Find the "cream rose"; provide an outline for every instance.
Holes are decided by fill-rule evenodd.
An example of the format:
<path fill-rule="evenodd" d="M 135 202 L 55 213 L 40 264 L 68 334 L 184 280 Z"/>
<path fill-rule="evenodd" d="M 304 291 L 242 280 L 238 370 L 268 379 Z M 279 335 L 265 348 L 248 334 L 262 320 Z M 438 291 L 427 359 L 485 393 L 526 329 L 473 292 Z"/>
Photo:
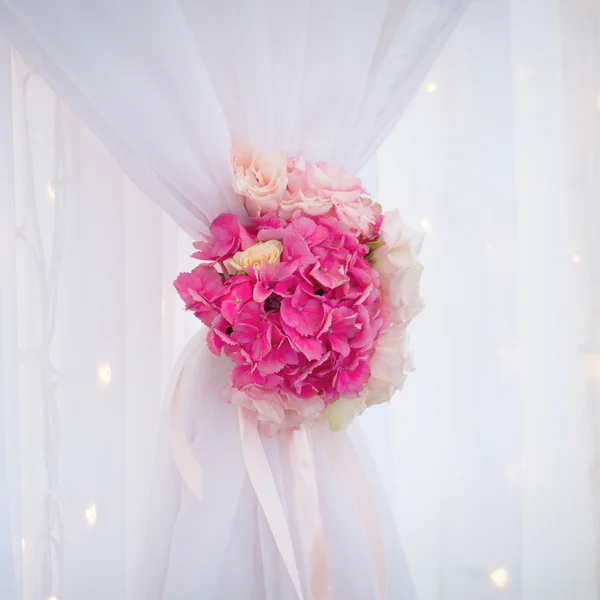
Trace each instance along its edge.
<path fill-rule="evenodd" d="M 247 272 L 251 264 L 258 271 L 264 260 L 272 265 L 277 265 L 280 261 L 283 247 L 281 242 L 274 240 L 270 240 L 265 242 L 260 242 L 251 246 L 242 252 L 238 252 L 230 259 L 226 263 L 226 267 L 230 273 L 243 272 Z"/>
<path fill-rule="evenodd" d="M 238 142 L 233 147 L 231 156 L 234 175 L 233 187 L 235 192 L 243 196 L 246 210 L 251 217 L 261 216 L 266 213 L 276 211 L 288 183 L 286 154 L 282 152 L 261 152 L 246 142 Z"/>

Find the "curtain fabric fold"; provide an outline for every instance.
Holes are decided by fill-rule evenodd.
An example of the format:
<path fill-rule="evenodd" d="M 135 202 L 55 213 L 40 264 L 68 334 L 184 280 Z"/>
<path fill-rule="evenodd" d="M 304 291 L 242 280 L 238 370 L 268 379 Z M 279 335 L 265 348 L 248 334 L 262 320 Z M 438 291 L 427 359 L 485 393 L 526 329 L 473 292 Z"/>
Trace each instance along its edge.
<path fill-rule="evenodd" d="M 0 30 L 107 146 L 133 181 L 195 238 L 206 233 L 207 224 L 222 211 L 240 212 L 240 206 L 230 187 L 229 151 L 233 140 L 244 139 L 258 146 L 280 149 L 339 164 L 355 171 L 367 161 L 415 92 L 469 0 L 338 0 L 282 2 L 278 0 L 182 1 L 163 0 L 140 4 L 134 1 L 81 2 L 73 0 L 49 3 L 33 0 L 5 0 L 0 7 Z"/>

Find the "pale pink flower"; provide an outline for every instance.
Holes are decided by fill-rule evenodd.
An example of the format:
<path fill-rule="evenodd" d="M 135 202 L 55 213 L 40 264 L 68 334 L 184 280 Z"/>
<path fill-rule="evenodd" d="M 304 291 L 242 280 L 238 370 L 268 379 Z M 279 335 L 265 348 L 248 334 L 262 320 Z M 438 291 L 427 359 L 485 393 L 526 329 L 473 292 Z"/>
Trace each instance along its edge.
<path fill-rule="evenodd" d="M 339 201 L 335 201 L 334 206 L 335 212 L 337 217 L 348 225 L 352 232 L 363 237 L 365 239 L 371 239 L 377 235 L 381 222 L 381 206 L 375 203 L 367 196 L 361 196 L 353 200 Z"/>
<path fill-rule="evenodd" d="M 375 249 L 372 264 L 379 274 L 384 299 L 393 310 L 395 320 L 408 324 L 423 308 L 420 292 L 420 280 L 423 268 L 418 259 L 424 236 L 406 225 L 401 219 L 398 211 L 394 210 L 386 214 L 382 224 L 380 236 L 383 244 Z"/>
<path fill-rule="evenodd" d="M 322 162 L 311 164 L 306 173 L 307 188 L 314 190 L 318 190 L 321 196 L 325 198 L 336 199 L 341 202 L 346 203 L 351 203 L 360 199 L 360 197 L 366 194 L 360 179 L 347 171 L 342 167 Z"/>
<path fill-rule="evenodd" d="M 296 429 L 303 424 L 311 426 L 317 421 L 325 408 L 325 403 L 322 398 L 318 397 L 307 399 L 298 398 L 279 389 L 266 389 L 257 385 L 247 385 L 240 389 L 229 386 L 223 390 L 223 396 L 229 402 L 249 409 L 258 425 L 267 435 L 272 437 L 282 431 Z"/>
<path fill-rule="evenodd" d="M 244 198 L 245 207 L 249 215 L 253 217 L 276 211 L 287 185 L 288 180 L 286 166 L 286 156 L 284 152 L 261 152 L 246 142 L 239 142 L 233 145 L 232 154 L 232 162 L 234 174 L 233 189 Z"/>
<path fill-rule="evenodd" d="M 334 205 L 332 200 L 315 194 L 310 191 L 299 191 L 292 194 L 285 193 L 278 207 L 278 215 L 282 218 L 289 220 L 298 212 L 308 215 L 313 216 L 325 215 L 331 212 Z"/>
<path fill-rule="evenodd" d="M 307 169 L 310 165 L 303 156 L 293 156 L 287 158 L 287 170 L 288 180 L 287 191 L 292 195 L 298 192 L 303 191 L 311 190 L 307 177 Z"/>
<path fill-rule="evenodd" d="M 371 376 L 361 393 L 366 407 L 386 402 L 390 400 L 394 393 L 403 387 L 407 373 L 414 371 L 408 343 L 409 339 L 407 331 L 404 326 L 396 324 L 389 327 L 382 331 L 377 341 L 374 354 L 370 362 Z"/>
<path fill-rule="evenodd" d="M 334 216 L 348 226 L 351 232 L 366 239 L 370 239 L 376 236 L 381 220 L 381 208 L 370 200 L 362 185 L 362 181 L 341 167 L 323 163 L 309 163 L 302 157 L 290 157 L 288 161 L 288 188 L 279 205 L 278 213 L 281 217 L 289 219 L 298 212 L 313 216 Z"/>

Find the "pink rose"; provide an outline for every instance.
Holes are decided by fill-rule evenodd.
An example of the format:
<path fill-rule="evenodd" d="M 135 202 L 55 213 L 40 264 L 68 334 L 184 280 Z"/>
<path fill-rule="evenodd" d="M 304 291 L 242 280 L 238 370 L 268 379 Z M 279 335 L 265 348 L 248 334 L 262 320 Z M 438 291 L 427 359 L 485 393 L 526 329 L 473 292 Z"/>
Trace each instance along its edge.
<path fill-rule="evenodd" d="M 232 162 L 234 174 L 233 188 L 235 192 L 243 196 L 245 207 L 249 215 L 253 217 L 276 211 L 288 182 L 286 167 L 286 156 L 284 152 L 261 152 L 245 142 L 239 142 L 233 145 L 232 154 Z"/>
<path fill-rule="evenodd" d="M 282 219 L 290 220 L 295 213 L 299 211 L 307 215 L 314 216 L 325 215 L 332 210 L 333 204 L 331 200 L 313 194 L 309 190 L 309 195 L 305 195 L 304 191 L 298 191 L 293 194 L 285 194 L 280 202 L 278 210 L 278 214 Z"/>
<path fill-rule="evenodd" d="M 307 184 L 310 189 L 318 190 L 322 197 L 330 199 L 334 198 L 340 202 L 345 203 L 351 203 L 359 200 L 366 192 L 362 185 L 362 181 L 341 167 L 322 162 L 320 163 L 311 164 L 306 174 Z"/>
<path fill-rule="evenodd" d="M 295 156 L 287 158 L 287 171 L 288 179 L 287 190 L 290 195 L 294 195 L 298 192 L 303 192 L 312 191 L 308 183 L 307 176 L 307 165 L 309 165 L 303 156 Z"/>
<path fill-rule="evenodd" d="M 335 210 L 337 218 L 346 223 L 349 227 L 351 231 L 357 235 L 361 235 L 365 239 L 373 239 L 378 233 L 381 223 L 381 207 L 366 196 L 362 196 L 351 201 L 335 202 Z"/>
<path fill-rule="evenodd" d="M 287 163 L 288 182 L 287 191 L 280 202 L 278 214 L 281 218 L 290 219 L 298 210 L 310 216 L 334 216 L 347 225 L 354 234 L 370 239 L 377 235 L 381 221 L 381 209 L 368 196 L 362 185 L 362 181 L 341 167 L 323 163 L 308 163 L 302 156 L 289 157 Z"/>
<path fill-rule="evenodd" d="M 287 158 L 288 192 L 291 197 L 301 191 L 307 199 L 318 194 L 322 199 L 329 200 L 335 199 L 342 202 L 351 202 L 357 200 L 366 193 L 362 185 L 362 181 L 341 167 L 322 162 L 318 163 L 310 163 L 300 156 Z"/>

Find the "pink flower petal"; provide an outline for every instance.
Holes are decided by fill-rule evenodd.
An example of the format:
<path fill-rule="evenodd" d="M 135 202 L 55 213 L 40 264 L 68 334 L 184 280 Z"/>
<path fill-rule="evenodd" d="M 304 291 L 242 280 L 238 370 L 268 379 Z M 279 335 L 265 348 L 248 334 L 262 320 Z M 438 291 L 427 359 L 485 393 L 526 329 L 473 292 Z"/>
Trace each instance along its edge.
<path fill-rule="evenodd" d="M 273 290 L 265 286 L 262 281 L 258 281 L 255 286 L 253 290 L 253 300 L 260 303 L 264 302 L 272 294 Z"/>
<path fill-rule="evenodd" d="M 335 388 L 340 394 L 351 393 L 359 393 L 367 382 L 370 376 L 370 368 L 366 361 L 362 360 L 358 360 L 353 365 L 343 367 L 338 371 L 335 383 Z"/>
<path fill-rule="evenodd" d="M 268 321 L 264 321 L 264 325 L 260 327 L 255 337 L 255 340 L 252 347 L 251 356 L 254 361 L 258 363 L 260 361 L 271 351 L 271 335 L 272 329 L 271 325 Z"/>
<path fill-rule="evenodd" d="M 300 336 L 295 337 L 290 337 L 290 344 L 310 360 L 317 360 L 324 354 L 324 348 L 322 343 L 318 340 L 311 338 L 307 338 Z"/>
<path fill-rule="evenodd" d="M 334 335 L 329 335 L 329 341 L 333 350 L 339 353 L 345 357 L 349 355 L 350 351 L 350 346 L 348 342 L 348 339 L 342 336 Z"/>

